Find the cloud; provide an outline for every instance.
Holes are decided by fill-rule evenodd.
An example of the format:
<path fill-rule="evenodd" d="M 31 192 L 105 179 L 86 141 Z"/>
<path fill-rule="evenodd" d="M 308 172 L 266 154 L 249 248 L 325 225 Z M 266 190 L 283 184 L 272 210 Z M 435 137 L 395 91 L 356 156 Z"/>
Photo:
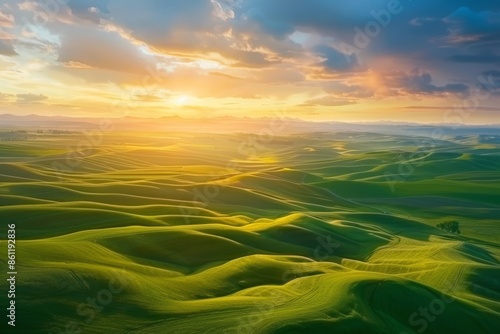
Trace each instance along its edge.
<path fill-rule="evenodd" d="M 156 95 L 150 94 L 138 94 L 134 96 L 135 99 L 142 102 L 160 102 L 164 101 L 164 98 Z"/>
<path fill-rule="evenodd" d="M 431 111 L 435 110 L 444 111 L 448 111 L 450 110 L 450 106 L 444 106 L 446 107 L 440 106 L 407 106 L 402 109 L 421 111 L 419 110 L 431 110 Z M 500 108 L 496 107 L 476 107 L 477 110 L 493 112 L 500 112 Z"/>
<path fill-rule="evenodd" d="M 140 51 L 139 46 L 124 38 L 117 32 L 100 30 L 89 27 L 66 27 L 66 31 L 62 32 L 58 61 L 69 67 L 76 68 L 96 68 L 106 70 L 139 74 L 143 74 L 147 73 L 147 68 L 154 66 L 151 57 Z"/>
<path fill-rule="evenodd" d="M 11 14 L 7 14 L 3 13 L 0 9 L 0 27 L 9 28 L 13 27 L 15 20 L 14 21 L 14 16 Z"/>
<path fill-rule="evenodd" d="M 214 6 L 214 10 L 213 14 L 217 17 L 223 20 L 234 19 L 235 15 L 233 10 L 226 4 L 223 1 L 219 2 L 215 0 L 211 0 L 212 5 Z"/>
<path fill-rule="evenodd" d="M 462 83 L 450 83 L 439 86 L 433 83 L 433 79 L 430 73 L 421 71 L 419 69 L 415 69 L 409 74 L 398 74 L 388 78 L 388 84 L 393 90 L 411 94 L 422 95 L 449 94 L 464 94 L 469 91 L 469 87 Z"/>
<path fill-rule="evenodd" d="M 28 93 L 24 94 L 18 94 L 16 95 L 17 99 L 16 103 L 21 104 L 39 103 L 48 99 L 48 96 L 46 96 L 42 94 L 37 94 Z"/>
<path fill-rule="evenodd" d="M 223 58 L 225 62 L 235 67 L 261 68 L 269 66 L 278 62 L 292 52 L 296 51 L 297 45 L 290 41 L 276 41 L 268 36 L 260 35 L 242 23 L 244 19 L 235 17 L 232 7 L 221 1 L 201 0 L 182 1 L 178 0 L 165 1 L 155 0 L 139 2 L 131 2 L 124 6 L 122 1 L 110 0 L 108 7 L 113 19 L 113 24 L 122 27 L 132 38 L 147 44 L 154 50 L 171 55 L 196 58 L 201 57 L 210 59 Z"/>
<path fill-rule="evenodd" d="M 466 7 L 460 7 L 443 20 L 449 25 L 449 35 L 447 38 L 449 43 L 457 47 L 459 51 L 447 58 L 449 60 L 453 62 L 464 63 L 476 63 L 483 64 L 500 62 L 500 12 L 486 10 L 475 12 Z"/>
<path fill-rule="evenodd" d="M 311 99 L 306 101 L 302 104 L 299 105 L 302 106 L 307 107 L 312 106 L 340 106 L 349 105 L 357 103 L 357 101 L 352 99 L 341 98 L 334 96 L 325 96 L 319 98 Z"/>
<path fill-rule="evenodd" d="M 463 63 L 500 63 L 500 53 L 499 55 L 490 53 L 484 53 L 482 54 L 469 54 L 453 55 L 448 57 L 449 60 L 454 62 Z"/>
<path fill-rule="evenodd" d="M 359 55 L 355 54 L 346 57 L 339 47 L 343 41 L 352 46 L 356 35 L 355 26 L 363 30 L 367 23 L 375 20 L 374 13 L 379 13 L 387 9 L 387 0 L 358 0 L 356 4 L 326 0 L 276 0 L 272 1 L 264 0 L 194 0 L 190 1 L 174 0 L 167 1 L 149 0 L 124 4 L 118 0 L 71 0 L 68 5 L 74 15 L 89 21 L 103 24 L 110 23 L 126 31 L 133 39 L 140 41 L 161 52 L 184 57 L 202 57 L 214 59 L 214 55 L 221 55 L 232 67 L 247 68 L 270 68 L 279 63 L 303 58 L 312 53 L 326 58 L 321 65 L 326 71 L 341 72 L 353 71 L 359 68 Z M 402 2 L 401 14 L 391 15 L 390 26 L 381 29 L 381 33 L 377 36 L 362 50 L 362 54 L 372 58 L 406 54 L 412 57 L 433 58 L 466 59 L 461 56 L 455 57 L 448 52 L 465 50 L 446 50 L 438 46 L 459 23 L 457 16 L 465 5 L 471 14 L 489 7 L 492 11 L 499 6 L 490 4 L 486 1 L 461 0 L 432 6 L 427 2 Z M 305 32 L 319 37 L 318 44 L 304 47 L 289 37 L 296 32 Z"/>
<path fill-rule="evenodd" d="M 444 22 L 448 23 L 450 34 L 449 41 L 456 43 L 470 44 L 474 43 L 498 41 L 500 38 L 500 12 L 485 11 L 475 12 L 466 7 L 460 7 L 455 11 L 444 19 Z"/>
<path fill-rule="evenodd" d="M 9 56 L 15 56 L 19 54 L 15 51 L 13 46 L 11 40 L 7 39 L 0 39 L 0 55 Z"/>
<path fill-rule="evenodd" d="M 351 55 L 345 54 L 331 47 L 324 45 L 319 45 L 313 50 L 321 57 L 325 59 L 318 64 L 328 70 L 336 72 L 346 72 L 358 70 L 360 69 L 360 65 L 356 55 L 354 54 Z"/>
<path fill-rule="evenodd" d="M 392 15 L 387 23 L 362 47 L 356 46 L 356 33 L 366 30 L 367 24 L 381 24 L 375 16 L 387 10 L 388 0 L 333 1 L 329 0 L 152 0 L 133 1 L 111 0 L 69 0 L 47 19 L 43 18 L 43 2 L 3 0 L 0 8 L 0 78 L 12 84 L 15 93 L 23 93 L 22 83 L 31 82 L 32 97 L 35 101 L 48 92 L 38 79 L 43 80 L 53 88 L 65 85 L 74 90 L 79 102 L 86 100 L 89 105 L 105 104 L 122 88 L 133 91 L 130 96 L 153 107 L 162 105 L 161 98 L 173 95 L 190 95 L 196 103 L 207 97 L 207 103 L 239 103 L 245 108 L 264 108 L 274 103 L 287 104 L 309 106 L 338 106 L 356 103 L 366 110 L 385 103 L 384 98 L 397 96 L 398 100 L 431 97 L 434 104 L 447 103 L 453 98 L 468 93 L 477 82 L 477 74 L 489 69 L 495 88 L 500 80 L 495 65 L 500 63 L 500 2 L 488 0 L 458 0 L 438 2 L 401 0 L 402 12 Z M 89 85 L 103 87 L 101 100 L 88 91 Z M 33 21 L 34 16 L 41 21 L 26 28 L 23 18 Z M 26 78 L 29 71 L 36 71 L 37 82 Z M 27 103 L 31 99 L 17 96 L 18 103 Z M 346 43 L 357 49 L 343 48 Z M 35 61 L 44 67 L 32 67 Z M 16 95 L 12 95 L 8 100 L 14 102 Z"/>
<path fill-rule="evenodd" d="M 339 33 L 352 27 L 353 22 L 359 21 L 362 22 L 364 16 L 357 6 L 347 2 L 336 2 L 329 0 L 318 0 L 314 1 L 306 0 L 297 0 L 293 1 L 283 0 L 248 0 L 242 2 L 241 6 L 235 10 L 236 16 L 240 16 L 247 21 L 247 25 L 254 24 L 258 27 L 261 32 L 271 35 L 278 39 L 283 39 L 297 30 L 303 29 L 326 35 L 334 33 Z"/>
<path fill-rule="evenodd" d="M 8 94 L 0 92 L 0 102 L 7 100 L 10 96 L 10 94 Z"/>
<path fill-rule="evenodd" d="M 92 67 L 90 65 L 75 61 L 68 61 L 63 63 L 64 67 L 76 69 L 92 69 Z"/>
<path fill-rule="evenodd" d="M 496 70 L 490 70 L 482 73 L 479 78 L 479 84 L 480 88 L 485 90 L 496 96 L 500 96 L 500 71 Z"/>
<path fill-rule="evenodd" d="M 108 8 L 109 0 L 70 0 L 67 4 L 70 9 L 72 14 L 77 17 L 84 20 L 96 23 L 96 24 L 100 23 L 102 14 L 105 14 L 109 13 Z"/>
<path fill-rule="evenodd" d="M 323 85 L 324 91 L 330 94 L 334 95 L 338 97 L 353 99 L 364 98 L 368 98 L 373 96 L 374 92 L 368 87 L 356 84 L 352 84 L 344 83 L 340 81 L 329 81 Z"/>
<path fill-rule="evenodd" d="M 198 50 L 206 47 L 206 43 L 203 38 L 210 38 L 210 33 L 216 32 L 223 33 L 225 29 L 219 30 L 224 25 L 223 20 L 219 20 L 210 14 L 216 10 L 210 0 L 198 0 L 184 1 L 174 0 L 170 1 L 154 0 L 127 3 L 126 7 L 121 0 L 110 0 L 108 6 L 109 10 L 112 14 L 114 23 L 126 29 L 135 38 L 159 49 L 179 49 L 193 47 L 197 43 Z"/>
<path fill-rule="evenodd" d="M 273 83 L 296 83 L 301 82 L 305 80 L 305 76 L 299 69 L 293 68 L 292 69 L 289 64 L 288 66 L 283 66 L 279 67 L 277 66 L 273 68 L 261 70 L 258 75 L 258 80 L 262 82 Z"/>

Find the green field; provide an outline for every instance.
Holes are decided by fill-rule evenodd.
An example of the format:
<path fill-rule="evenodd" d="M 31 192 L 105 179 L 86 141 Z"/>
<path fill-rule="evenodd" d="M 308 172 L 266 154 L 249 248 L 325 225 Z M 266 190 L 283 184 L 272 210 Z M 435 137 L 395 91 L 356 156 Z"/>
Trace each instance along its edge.
<path fill-rule="evenodd" d="M 27 141 L 0 141 L 0 205 L 1 227 L 0 256 L 3 275 L 7 272 L 7 224 L 16 224 L 16 333 L 212 333 L 216 334 L 291 333 L 500 333 L 500 143 L 475 135 L 435 140 L 424 137 L 355 132 L 313 133 L 264 137 L 247 134 L 172 134 L 168 133 L 106 133 L 104 142 L 90 146 L 80 134 L 40 134 Z M 450 233 L 434 227 L 445 221 L 459 221 L 461 234 Z M 6 309 L 8 284 L 4 278 L 0 284 L 2 310 Z M 1 333 L 10 330 L 2 313 Z"/>

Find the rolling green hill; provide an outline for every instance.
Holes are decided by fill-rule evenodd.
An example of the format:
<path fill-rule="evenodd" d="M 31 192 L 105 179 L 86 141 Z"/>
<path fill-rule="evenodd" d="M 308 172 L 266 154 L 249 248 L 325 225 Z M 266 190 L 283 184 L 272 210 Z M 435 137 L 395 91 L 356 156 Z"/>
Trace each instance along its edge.
<path fill-rule="evenodd" d="M 483 144 L 472 136 L 467 140 L 439 140 L 429 147 L 427 138 L 368 133 L 316 133 L 291 135 L 248 144 L 250 135 L 108 133 L 102 145 L 81 151 L 66 151 L 83 140 L 79 134 L 40 135 L 33 141 L 0 143 L 0 209 L 2 236 L 7 233 L 7 224 L 16 224 L 17 277 L 16 282 L 16 333 L 270 333 L 498 333 L 500 328 L 500 144 Z M 434 227 L 437 223 L 450 220 L 459 221 L 461 234 L 452 234 Z M 7 244 L 5 236 L 0 243 L 0 265 L 6 273 Z M 7 280 L 1 280 L 0 291 L 8 291 Z M 5 292 L 0 297 L 2 308 L 8 303 Z M 1 333 L 9 331 L 5 321 L 1 322 Z"/>

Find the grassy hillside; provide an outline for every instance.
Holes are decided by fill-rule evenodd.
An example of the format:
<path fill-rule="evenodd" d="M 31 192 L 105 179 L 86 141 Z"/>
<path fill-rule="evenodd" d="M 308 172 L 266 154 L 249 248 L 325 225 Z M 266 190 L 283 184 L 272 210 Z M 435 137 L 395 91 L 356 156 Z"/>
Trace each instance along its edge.
<path fill-rule="evenodd" d="M 17 240 L 16 333 L 328 333 L 498 333 L 500 326 L 500 144 L 482 142 L 480 135 L 442 140 L 368 133 L 320 133 L 266 138 L 245 134 L 223 135 L 143 134 L 111 133 L 98 145 L 84 145 L 86 138 L 77 134 L 37 135 L 35 140 L 0 143 L 0 208 L 2 236 L 7 233 L 7 224 L 15 223 Z M 450 220 L 459 221 L 461 234 L 454 234 L 435 228 L 436 224 Z M 6 273 L 7 239 L 2 237 L 0 255 L 2 271 Z M 2 307 L 8 304 L 6 280 L 0 281 Z M 12 330 L 2 320 L 1 333 Z"/>

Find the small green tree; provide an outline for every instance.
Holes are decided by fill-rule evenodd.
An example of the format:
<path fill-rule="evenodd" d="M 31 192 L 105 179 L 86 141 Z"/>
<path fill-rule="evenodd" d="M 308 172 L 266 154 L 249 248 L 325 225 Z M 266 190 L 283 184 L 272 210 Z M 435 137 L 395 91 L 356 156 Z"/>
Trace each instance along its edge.
<path fill-rule="evenodd" d="M 436 224 L 436 227 L 448 232 L 452 233 L 461 234 L 459 227 L 459 222 L 455 221 L 447 221 L 445 222 Z"/>

